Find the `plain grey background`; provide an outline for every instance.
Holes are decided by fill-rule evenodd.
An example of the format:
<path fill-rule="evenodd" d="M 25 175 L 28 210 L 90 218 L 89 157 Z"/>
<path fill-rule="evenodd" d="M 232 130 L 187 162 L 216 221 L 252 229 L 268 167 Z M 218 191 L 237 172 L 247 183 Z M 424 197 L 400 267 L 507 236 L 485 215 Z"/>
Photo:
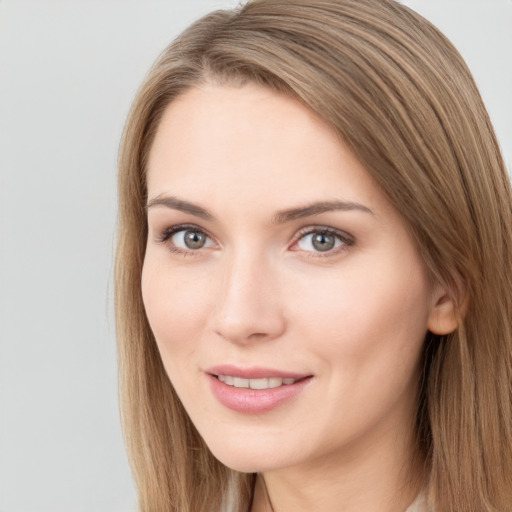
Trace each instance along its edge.
<path fill-rule="evenodd" d="M 234 6 L 239 1 L 219 0 L 84 0 L 50 1 L 4 0 L 0 2 L 0 512 L 127 512 L 136 510 L 136 496 L 123 446 L 118 414 L 115 338 L 112 308 L 112 270 L 116 207 L 115 174 L 117 149 L 127 111 L 138 86 L 157 54 L 192 20 L 213 9 Z M 430 19 L 451 38 L 472 68 L 489 110 L 510 169 L 512 161 L 512 8 L 511 0 L 412 0 L 405 2 Z"/>

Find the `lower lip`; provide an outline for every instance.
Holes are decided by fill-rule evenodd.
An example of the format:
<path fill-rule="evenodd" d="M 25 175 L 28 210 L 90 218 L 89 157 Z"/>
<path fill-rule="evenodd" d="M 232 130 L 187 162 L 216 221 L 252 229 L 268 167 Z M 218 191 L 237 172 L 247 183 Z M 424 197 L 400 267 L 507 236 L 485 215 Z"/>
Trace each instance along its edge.
<path fill-rule="evenodd" d="M 275 388 L 271 388 L 263 390 L 258 390 L 247 388 L 239 388 L 225 384 L 212 375 L 208 375 L 210 382 L 212 392 L 215 397 L 221 404 L 230 409 L 237 412 L 249 414 L 258 414 L 267 412 L 272 410 L 299 394 L 311 380 L 311 376 L 289 385 L 283 385 Z"/>

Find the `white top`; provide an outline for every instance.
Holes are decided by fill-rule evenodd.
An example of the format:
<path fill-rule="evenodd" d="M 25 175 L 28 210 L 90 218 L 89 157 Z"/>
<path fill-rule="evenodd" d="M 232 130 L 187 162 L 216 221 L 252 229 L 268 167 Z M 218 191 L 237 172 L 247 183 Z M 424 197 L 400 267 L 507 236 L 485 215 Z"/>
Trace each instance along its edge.
<path fill-rule="evenodd" d="M 425 495 L 422 493 L 420 493 L 414 502 L 407 508 L 405 512 L 428 512 L 426 502 Z"/>

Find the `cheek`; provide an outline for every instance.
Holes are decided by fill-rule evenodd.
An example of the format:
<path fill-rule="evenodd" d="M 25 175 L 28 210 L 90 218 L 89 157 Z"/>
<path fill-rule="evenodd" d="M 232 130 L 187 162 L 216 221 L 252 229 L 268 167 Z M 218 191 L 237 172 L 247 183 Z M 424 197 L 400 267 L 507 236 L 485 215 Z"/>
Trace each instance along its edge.
<path fill-rule="evenodd" d="M 171 268 L 167 265 L 156 262 L 154 258 L 147 257 L 144 263 L 142 278 L 142 295 L 147 317 L 166 367 L 175 358 L 167 358 L 169 354 L 180 357 L 194 352 L 208 321 L 208 311 L 211 311 L 213 293 L 210 293 L 211 285 L 209 280 L 196 274 L 191 275 L 179 267 Z"/>
<path fill-rule="evenodd" d="M 414 401 L 418 364 L 427 327 L 428 309 L 428 285 L 421 270 L 401 266 L 401 271 L 388 265 L 385 272 L 375 266 L 363 265 L 359 270 L 354 267 L 349 272 L 334 274 L 301 297 L 294 316 L 299 322 L 296 339 L 306 340 L 306 349 L 317 373 L 325 385 L 323 393 L 325 399 L 321 414 L 333 428 L 323 433 L 324 438 L 321 442 L 329 446 L 337 444 L 340 431 L 348 436 L 365 431 L 393 411 L 400 410 L 405 417 Z"/>
<path fill-rule="evenodd" d="M 362 264 L 348 268 L 346 272 L 334 272 L 326 276 L 313 288 L 305 282 L 302 293 L 294 293 L 298 297 L 296 318 L 300 318 L 303 330 L 308 333 L 307 338 L 318 341 L 317 349 L 325 351 L 328 356 L 346 362 L 351 368 L 379 361 L 376 356 L 380 353 L 387 359 L 396 356 L 397 352 L 409 350 L 416 354 L 419 350 L 427 330 L 428 312 L 428 289 L 426 277 L 420 267 L 415 266 L 409 267 L 403 265 L 380 267 L 373 262 L 361 262 Z"/>

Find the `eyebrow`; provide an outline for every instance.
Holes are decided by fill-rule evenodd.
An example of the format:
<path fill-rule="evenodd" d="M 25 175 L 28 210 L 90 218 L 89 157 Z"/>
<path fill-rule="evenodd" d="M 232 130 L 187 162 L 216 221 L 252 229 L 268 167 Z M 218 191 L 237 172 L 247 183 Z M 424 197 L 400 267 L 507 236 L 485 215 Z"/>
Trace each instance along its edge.
<path fill-rule="evenodd" d="M 214 216 L 204 208 L 187 201 L 170 196 L 158 196 L 147 203 L 146 208 L 148 210 L 153 207 L 158 206 L 164 206 L 168 208 L 188 213 L 206 220 L 214 220 Z"/>
<path fill-rule="evenodd" d="M 272 218 L 272 224 L 283 224 L 301 218 L 312 216 L 331 211 L 359 211 L 373 215 L 376 215 L 371 209 L 357 202 L 334 200 L 330 201 L 320 201 L 301 206 L 279 211 Z M 215 218 L 209 211 L 198 205 L 172 196 L 158 196 L 148 202 L 146 206 L 146 210 L 156 206 L 162 206 L 196 216 L 206 220 L 215 220 Z"/>

